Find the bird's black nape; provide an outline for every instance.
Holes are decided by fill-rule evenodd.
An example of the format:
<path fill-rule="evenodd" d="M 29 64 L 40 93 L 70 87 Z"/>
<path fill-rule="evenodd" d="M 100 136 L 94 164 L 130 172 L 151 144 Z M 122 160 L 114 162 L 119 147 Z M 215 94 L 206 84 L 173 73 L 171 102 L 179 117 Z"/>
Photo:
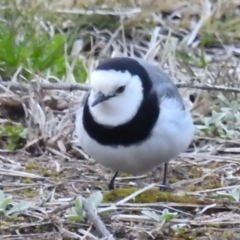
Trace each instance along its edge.
<path fill-rule="evenodd" d="M 116 178 L 118 174 L 118 172 L 115 172 L 115 173 L 110 181 L 109 186 L 108 184 L 108 189 L 109 191 L 114 189 L 114 183 Z"/>

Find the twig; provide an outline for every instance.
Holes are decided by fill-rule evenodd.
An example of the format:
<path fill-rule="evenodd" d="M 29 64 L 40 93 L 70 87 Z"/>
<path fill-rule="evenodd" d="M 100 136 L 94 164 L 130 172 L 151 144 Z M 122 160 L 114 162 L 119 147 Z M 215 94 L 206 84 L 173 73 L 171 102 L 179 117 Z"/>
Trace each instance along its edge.
<path fill-rule="evenodd" d="M 71 202 L 65 205 L 61 206 L 60 206 L 54 209 L 50 214 L 55 214 L 60 212 L 63 211 L 68 210 L 66 209 L 70 208 L 74 206 L 74 204 L 75 203 Z"/>
<path fill-rule="evenodd" d="M 86 84 L 82 84 L 76 83 L 77 84 L 57 83 L 40 83 L 41 88 L 44 90 L 56 90 L 75 91 L 79 90 L 83 91 L 87 91 L 91 88 Z M 219 86 L 206 85 L 198 84 L 190 84 L 176 83 L 177 88 L 189 88 L 206 90 L 211 91 L 216 91 L 229 92 L 240 93 L 240 88 L 231 87 Z M 9 88 L 10 90 L 17 91 L 17 90 L 24 91 L 28 91 L 30 84 L 36 84 L 34 83 L 27 83 L 29 84 L 23 83 L 16 83 L 0 82 L 0 86 L 2 86 L 5 88 Z"/>
<path fill-rule="evenodd" d="M 89 220 L 92 221 L 93 224 L 99 233 L 107 240 L 115 240 L 111 234 L 109 232 L 93 207 L 89 201 L 82 197 L 82 199 L 83 207 L 86 213 Z M 72 202 L 69 203 L 63 206 L 58 207 L 51 212 L 51 214 L 55 214 L 68 209 L 69 208 L 74 206 L 74 203 Z"/>
<path fill-rule="evenodd" d="M 114 238 L 109 232 L 100 218 L 97 214 L 95 210 L 89 201 L 88 201 L 84 198 L 82 198 L 83 207 L 86 212 L 88 219 L 90 219 L 95 227 L 99 233 L 101 233 L 103 237 L 107 240 L 115 240 Z"/>
<path fill-rule="evenodd" d="M 78 90 L 87 91 L 89 90 L 89 86 L 85 84 L 75 84 L 57 83 L 39 83 L 39 85 L 40 87 L 41 85 L 42 90 L 60 90 L 73 91 Z M 32 85 L 38 84 L 38 83 L 34 82 L 24 83 L 0 82 L 0 86 L 2 86 L 5 88 L 9 88 L 10 90 L 17 91 L 17 90 L 24 91 L 28 91 L 28 90 L 31 84 Z"/>
<path fill-rule="evenodd" d="M 211 91 L 215 91 L 228 92 L 240 93 L 240 88 L 231 87 L 219 86 L 206 85 L 198 84 L 186 84 L 178 83 L 175 85 L 179 88 L 188 88 L 199 89 Z"/>
<path fill-rule="evenodd" d="M 125 198 L 119 201 L 114 205 L 117 205 L 115 206 L 120 205 L 134 198 L 140 194 L 154 187 L 155 185 L 156 184 L 151 184 L 147 186 L 137 191 L 136 191 Z"/>
<path fill-rule="evenodd" d="M 44 179 L 45 177 L 39 175 L 26 172 L 14 170 L 8 169 L 0 168 L 0 175 L 8 176 L 19 177 L 27 178 L 38 179 Z"/>

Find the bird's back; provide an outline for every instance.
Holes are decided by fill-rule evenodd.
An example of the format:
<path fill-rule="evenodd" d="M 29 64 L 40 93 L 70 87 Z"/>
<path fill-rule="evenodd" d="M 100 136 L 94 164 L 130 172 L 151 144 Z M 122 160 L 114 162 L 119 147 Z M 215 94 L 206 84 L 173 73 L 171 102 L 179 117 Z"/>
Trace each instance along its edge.
<path fill-rule="evenodd" d="M 136 60 L 142 65 L 147 72 L 150 77 L 153 83 L 153 87 L 154 91 L 156 91 L 160 99 L 163 97 L 170 98 L 176 98 L 182 106 L 183 108 L 184 106 L 184 104 L 181 96 L 176 86 L 171 80 L 160 68 L 153 64 L 143 59 L 137 58 L 133 58 Z"/>

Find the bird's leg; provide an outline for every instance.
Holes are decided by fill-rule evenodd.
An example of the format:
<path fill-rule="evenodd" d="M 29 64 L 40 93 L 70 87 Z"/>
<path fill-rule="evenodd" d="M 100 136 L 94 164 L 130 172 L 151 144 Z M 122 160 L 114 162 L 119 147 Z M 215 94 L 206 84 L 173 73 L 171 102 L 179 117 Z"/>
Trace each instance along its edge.
<path fill-rule="evenodd" d="M 163 179 L 162 185 L 159 190 L 162 191 L 166 191 L 167 179 L 168 165 L 168 163 L 164 163 L 164 166 Z"/>
<path fill-rule="evenodd" d="M 115 173 L 112 178 L 108 186 L 108 190 L 113 190 L 114 188 L 114 183 L 116 176 L 117 178 L 118 172 L 115 172 Z"/>

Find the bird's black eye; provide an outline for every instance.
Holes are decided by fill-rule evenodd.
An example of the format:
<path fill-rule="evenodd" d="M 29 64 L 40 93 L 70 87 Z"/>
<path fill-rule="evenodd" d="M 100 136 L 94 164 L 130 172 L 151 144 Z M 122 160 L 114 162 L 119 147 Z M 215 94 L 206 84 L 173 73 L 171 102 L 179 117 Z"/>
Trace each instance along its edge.
<path fill-rule="evenodd" d="M 124 92 L 125 88 L 125 86 L 121 86 L 117 88 L 115 92 L 117 93 L 121 93 Z"/>

